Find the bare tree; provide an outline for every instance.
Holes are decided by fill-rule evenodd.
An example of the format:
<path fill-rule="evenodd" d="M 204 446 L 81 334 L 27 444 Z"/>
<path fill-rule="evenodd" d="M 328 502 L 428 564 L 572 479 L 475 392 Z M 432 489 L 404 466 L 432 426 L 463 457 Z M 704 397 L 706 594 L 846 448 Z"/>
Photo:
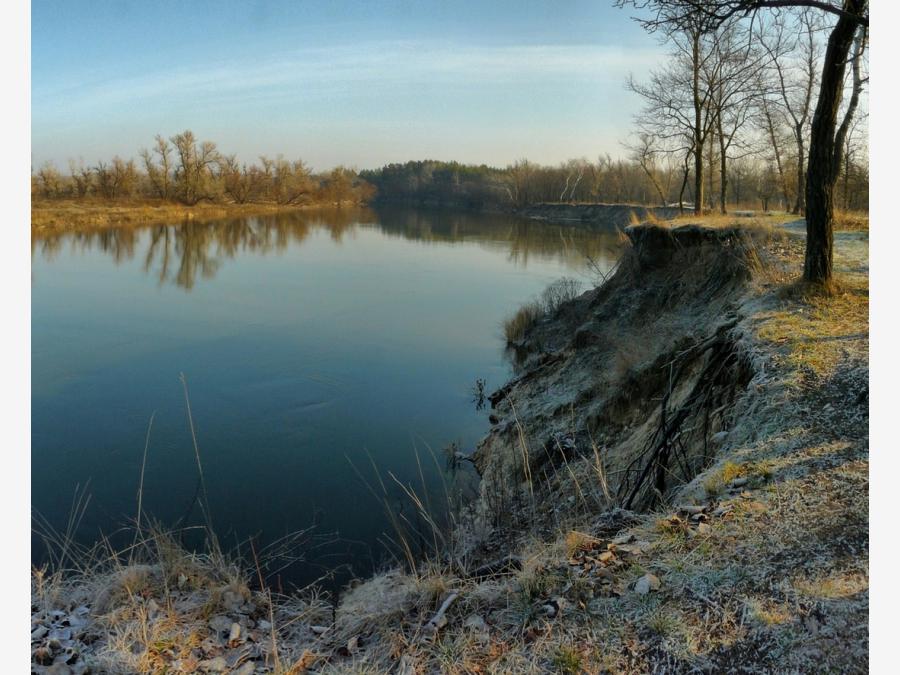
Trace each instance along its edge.
<path fill-rule="evenodd" d="M 807 9 L 795 16 L 783 13 L 776 15 L 769 30 L 760 31 L 760 43 L 770 57 L 771 79 L 774 83 L 774 103 L 787 119 L 796 151 L 796 197 L 792 209 L 794 214 L 801 214 L 805 208 L 806 143 L 807 127 L 812 110 L 813 94 L 818 83 L 818 73 L 821 50 L 816 34 L 822 27 L 821 17 Z M 773 115 L 766 96 L 764 103 L 771 137 L 775 138 Z"/>
<path fill-rule="evenodd" d="M 664 31 L 665 42 L 671 47 L 668 63 L 659 69 L 652 71 L 648 83 L 637 83 L 631 76 L 626 87 L 643 98 L 645 104 L 637 119 L 638 126 L 645 133 L 650 132 L 664 142 L 688 138 L 694 165 L 694 213 L 702 214 L 706 198 L 705 193 L 704 152 L 715 124 L 715 117 L 711 104 L 714 92 L 710 88 L 713 82 L 703 76 L 715 54 L 700 22 L 688 23 L 682 29 Z"/>
<path fill-rule="evenodd" d="M 736 20 L 724 22 L 712 36 L 712 58 L 706 60 L 703 74 L 711 94 L 710 103 L 714 117 L 714 133 L 718 144 L 719 182 L 720 191 L 719 204 L 721 213 L 727 212 L 728 173 L 728 159 L 751 154 L 739 135 L 752 117 L 753 106 L 759 94 L 756 84 L 764 63 L 764 52 L 757 47 L 753 29 L 741 26 Z"/>
<path fill-rule="evenodd" d="M 133 160 L 126 161 L 116 155 L 110 163 L 99 162 L 93 171 L 96 178 L 96 187 L 101 196 L 108 199 L 116 199 L 132 195 L 138 183 L 138 175 Z"/>
<path fill-rule="evenodd" d="M 39 188 L 39 193 L 46 198 L 54 198 L 62 196 L 63 188 L 62 176 L 52 162 L 46 161 L 37 172 L 37 180 Z"/>
<path fill-rule="evenodd" d="M 70 179 L 76 196 L 80 198 L 86 197 L 91 190 L 93 181 L 93 176 L 90 168 L 86 167 L 82 161 L 76 164 L 75 160 L 69 160 Z"/>
<path fill-rule="evenodd" d="M 806 174 L 806 213 L 807 233 L 804 280 L 816 283 L 826 283 L 831 279 L 833 268 L 833 219 L 835 187 L 840 170 L 844 139 L 854 114 L 865 79 L 856 72 L 865 47 L 869 16 L 869 0 L 616 0 L 617 6 L 634 6 L 649 12 L 649 16 L 637 20 L 649 31 L 682 32 L 686 35 L 694 35 L 699 24 L 701 32 L 707 33 L 734 17 L 754 17 L 758 10 L 767 8 L 806 7 L 819 9 L 836 19 L 830 32 L 823 60 L 817 103 L 810 128 L 810 148 Z M 854 84 L 844 120 L 838 126 L 838 117 L 844 92 L 847 63 L 854 63 Z"/>
<path fill-rule="evenodd" d="M 659 197 L 661 205 L 666 206 L 669 186 L 667 182 L 665 190 L 659 181 L 657 166 L 657 157 L 664 152 L 657 147 L 657 138 L 645 132 L 638 132 L 636 141 L 627 147 L 631 150 L 630 156 L 641 168 L 647 176 Z"/>
<path fill-rule="evenodd" d="M 170 139 L 174 146 L 179 162 L 174 171 L 174 183 L 175 191 L 179 199 L 186 204 L 193 205 L 202 200 L 213 200 L 215 196 L 215 188 L 213 182 L 213 170 L 218 165 L 219 155 L 215 143 L 207 141 L 198 144 L 190 129 Z"/>
<path fill-rule="evenodd" d="M 155 136 L 156 144 L 153 149 L 157 159 L 153 158 L 148 150 L 142 148 L 140 155 L 144 163 L 146 173 L 155 192 L 161 199 L 168 200 L 172 195 L 172 157 L 173 148 L 162 135 Z"/>

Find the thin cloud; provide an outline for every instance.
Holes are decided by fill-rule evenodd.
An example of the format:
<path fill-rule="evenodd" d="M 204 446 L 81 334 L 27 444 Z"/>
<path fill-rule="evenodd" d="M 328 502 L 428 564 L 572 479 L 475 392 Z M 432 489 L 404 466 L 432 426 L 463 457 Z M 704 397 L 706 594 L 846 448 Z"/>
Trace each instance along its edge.
<path fill-rule="evenodd" d="M 35 117 L 61 109 L 97 110 L 142 100 L 196 100 L 206 97 L 232 99 L 241 95 L 267 94 L 267 98 L 283 93 L 285 97 L 331 95 L 357 87 L 403 85 L 422 83 L 473 86 L 515 82 L 573 80 L 620 82 L 629 71 L 647 69 L 660 58 L 658 50 L 632 50 L 596 45 L 551 45 L 481 46 L 408 42 L 366 43 L 329 49 L 306 49 L 247 62 L 221 62 L 128 78 L 118 78 L 88 84 L 43 88 L 39 82 L 34 83 L 33 102 Z"/>

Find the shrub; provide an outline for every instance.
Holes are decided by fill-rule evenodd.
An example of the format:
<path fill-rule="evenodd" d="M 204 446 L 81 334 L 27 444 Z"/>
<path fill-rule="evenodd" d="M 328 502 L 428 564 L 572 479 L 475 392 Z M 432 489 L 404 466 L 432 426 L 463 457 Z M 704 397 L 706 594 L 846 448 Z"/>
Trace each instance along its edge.
<path fill-rule="evenodd" d="M 523 338 L 527 330 L 543 316 L 544 312 L 542 306 L 537 302 L 532 301 L 519 308 L 514 315 L 505 320 L 503 325 L 504 335 L 508 344 L 513 344 Z"/>

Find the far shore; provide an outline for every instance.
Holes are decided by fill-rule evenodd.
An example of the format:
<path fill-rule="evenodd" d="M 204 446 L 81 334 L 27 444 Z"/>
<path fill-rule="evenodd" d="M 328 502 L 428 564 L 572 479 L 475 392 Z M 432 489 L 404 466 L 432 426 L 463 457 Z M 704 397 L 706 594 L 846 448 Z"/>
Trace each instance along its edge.
<path fill-rule="evenodd" d="M 271 202 L 236 203 L 204 202 L 189 206 L 175 202 L 149 199 L 116 201 L 65 199 L 33 199 L 31 207 L 31 229 L 33 235 L 48 235 L 79 231 L 93 231 L 113 227 L 138 227 L 152 225 L 177 224 L 189 221 L 203 222 L 232 217 L 251 217 L 312 210 L 366 206 L 366 202 L 349 201 L 296 204 L 279 204 Z M 697 220 L 697 216 L 689 212 L 682 214 L 671 208 L 632 204 L 573 203 L 537 203 L 510 212 L 532 219 L 623 227 L 638 222 L 687 222 Z M 706 225 L 753 221 L 759 224 L 778 225 L 803 217 L 782 212 L 778 213 L 758 211 L 737 210 L 727 214 L 705 214 L 702 218 Z M 868 231 L 868 213 L 835 210 L 834 231 Z"/>
<path fill-rule="evenodd" d="M 287 204 L 265 203 L 218 203 L 202 202 L 192 206 L 159 200 L 143 200 L 112 202 L 105 201 L 59 200 L 38 199 L 31 202 L 31 228 L 33 234 L 51 234 L 69 231 L 101 229 L 107 227 L 140 226 L 179 223 L 188 220 L 204 221 L 232 217 L 246 217 L 276 214 L 303 210 L 352 206 L 358 205 L 350 202 L 331 203 Z"/>

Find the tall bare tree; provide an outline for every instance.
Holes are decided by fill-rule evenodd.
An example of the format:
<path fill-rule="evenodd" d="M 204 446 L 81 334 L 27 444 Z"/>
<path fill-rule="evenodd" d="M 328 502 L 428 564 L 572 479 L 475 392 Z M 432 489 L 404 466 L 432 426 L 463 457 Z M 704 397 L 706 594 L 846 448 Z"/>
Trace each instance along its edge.
<path fill-rule="evenodd" d="M 175 152 L 178 158 L 178 164 L 174 170 L 174 183 L 175 191 L 179 199 L 186 204 L 193 205 L 203 200 L 212 200 L 215 196 L 215 188 L 213 182 L 213 171 L 218 166 L 219 156 L 215 143 L 205 141 L 199 144 L 190 129 L 170 139 L 175 148 Z"/>
<path fill-rule="evenodd" d="M 796 196 L 792 209 L 794 214 L 801 214 L 805 207 L 806 138 L 808 133 L 808 124 L 812 112 L 813 96 L 817 85 L 821 46 L 815 35 L 822 30 L 823 21 L 821 15 L 807 8 L 797 14 L 781 13 L 775 15 L 771 24 L 759 32 L 760 38 L 759 42 L 770 58 L 769 67 L 771 74 L 767 81 L 772 82 L 771 92 L 764 90 L 763 105 L 770 136 L 775 144 L 777 123 L 773 109 L 777 109 L 786 120 L 796 152 Z"/>
<path fill-rule="evenodd" d="M 156 144 L 153 149 L 156 159 L 153 158 L 147 149 L 142 149 L 140 155 L 143 161 L 147 175 L 154 190 L 161 199 L 170 199 L 172 195 L 172 156 L 173 148 L 168 141 L 161 134 L 155 137 Z"/>
<path fill-rule="evenodd" d="M 706 199 L 705 195 L 704 152 L 709 138 L 714 129 L 715 119 L 711 105 L 713 95 L 709 80 L 702 76 L 714 54 L 703 31 L 703 25 L 699 22 L 687 22 L 682 29 L 674 27 L 663 34 L 671 50 L 666 65 L 651 72 L 647 83 L 639 83 L 630 76 L 626 87 L 644 99 L 644 106 L 636 119 L 641 133 L 647 133 L 660 139 L 665 143 L 682 142 L 687 137 L 694 166 L 694 213 L 702 214 Z"/>

